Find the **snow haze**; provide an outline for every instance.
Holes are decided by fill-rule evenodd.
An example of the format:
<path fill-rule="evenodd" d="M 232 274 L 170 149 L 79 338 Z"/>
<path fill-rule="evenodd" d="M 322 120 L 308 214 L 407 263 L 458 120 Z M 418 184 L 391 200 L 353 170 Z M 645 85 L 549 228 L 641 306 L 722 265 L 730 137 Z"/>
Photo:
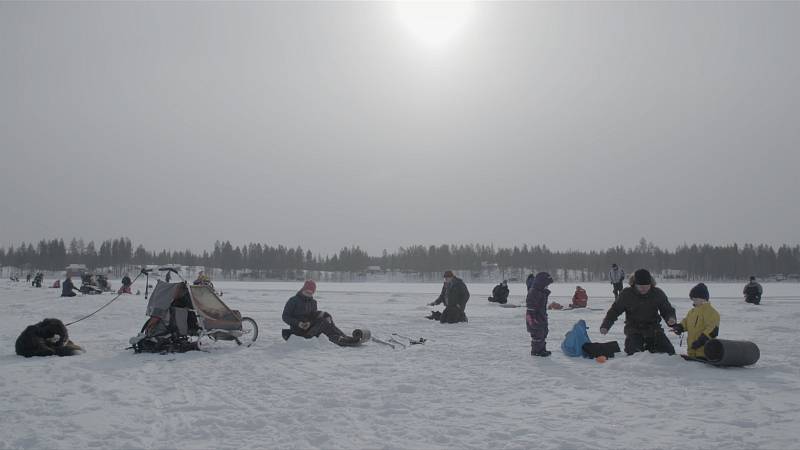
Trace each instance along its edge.
<path fill-rule="evenodd" d="M 633 246 L 641 236 L 668 248 L 685 242 L 797 244 L 800 214 L 792 202 L 798 197 L 800 74 L 799 2 L 477 3 L 442 46 L 427 46 L 411 35 L 391 3 L 298 2 L 192 3 L 156 2 L 0 2 L 0 246 L 54 237 L 100 240 L 123 235 L 150 248 L 209 249 L 215 240 L 280 243 L 329 253 L 356 243 L 374 254 L 406 245 L 480 242 L 506 246 L 539 242 L 554 248 L 602 249 L 617 244 Z"/>

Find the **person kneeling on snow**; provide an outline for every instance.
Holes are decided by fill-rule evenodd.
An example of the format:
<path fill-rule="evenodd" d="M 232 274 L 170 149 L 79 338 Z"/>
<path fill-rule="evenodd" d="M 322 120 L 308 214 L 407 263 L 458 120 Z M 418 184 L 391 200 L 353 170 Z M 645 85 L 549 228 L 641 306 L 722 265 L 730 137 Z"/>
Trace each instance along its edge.
<path fill-rule="evenodd" d="M 625 288 L 609 309 L 600 327 L 600 333 L 605 336 L 613 324 L 622 313 L 626 314 L 624 332 L 626 336 L 624 350 L 629 355 L 646 350 L 652 353 L 666 353 L 671 355 L 675 353 L 673 346 L 665 334 L 660 324 L 662 317 L 670 327 L 676 324 L 675 311 L 664 292 L 656 286 L 650 272 L 644 269 L 638 269 L 630 281 L 630 286 Z"/>
<path fill-rule="evenodd" d="M 291 328 L 282 330 L 282 336 L 287 341 L 292 334 L 308 339 L 324 334 L 335 344 L 343 346 L 359 344 L 359 340 L 351 336 L 347 336 L 333 323 L 332 316 L 326 312 L 317 310 L 317 302 L 313 297 L 316 290 L 316 283 L 312 280 L 307 280 L 297 294 L 289 299 L 286 304 L 281 318 Z"/>
<path fill-rule="evenodd" d="M 509 289 L 507 285 L 507 280 L 503 280 L 502 282 L 494 287 L 492 292 L 492 296 L 488 298 L 488 302 L 493 302 L 501 304 L 506 304 L 508 299 L 509 293 Z"/>
<path fill-rule="evenodd" d="M 673 326 L 672 328 L 675 333 L 679 335 L 684 332 L 688 332 L 687 343 L 687 355 L 692 358 L 705 359 L 704 347 L 706 342 L 713 338 L 717 337 L 719 332 L 720 316 L 713 306 L 709 303 L 709 291 L 705 284 L 700 283 L 691 289 L 689 296 L 694 306 L 680 323 Z"/>
<path fill-rule="evenodd" d="M 572 303 L 568 306 L 571 308 L 583 308 L 587 307 L 588 296 L 585 290 L 580 286 L 576 286 L 575 292 L 572 298 Z"/>
<path fill-rule="evenodd" d="M 440 295 L 435 301 L 428 304 L 428 306 L 433 306 L 444 303 L 446 308 L 441 312 L 433 311 L 427 318 L 434 320 L 438 320 L 442 323 L 450 323 L 467 322 L 468 320 L 465 314 L 465 307 L 470 295 L 466 285 L 461 278 L 455 277 L 452 271 L 448 270 L 443 274 L 444 282 Z"/>

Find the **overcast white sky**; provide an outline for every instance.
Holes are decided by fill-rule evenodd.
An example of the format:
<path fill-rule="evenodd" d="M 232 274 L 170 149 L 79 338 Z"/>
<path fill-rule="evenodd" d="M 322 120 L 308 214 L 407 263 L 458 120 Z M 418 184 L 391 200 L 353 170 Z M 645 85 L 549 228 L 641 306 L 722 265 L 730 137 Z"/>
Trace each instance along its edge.
<path fill-rule="evenodd" d="M 556 249 L 601 249 L 618 244 L 633 246 L 642 236 L 668 249 L 684 242 L 800 244 L 799 169 L 800 165 L 800 2 L 754 2 L 484 3 L 448 6 L 428 22 L 391 3 L 214 3 L 92 2 L 88 3 L 0 2 L 0 246 L 53 237 L 101 240 L 125 235 L 149 248 L 210 249 L 215 239 L 300 246 L 325 253 L 356 243 L 372 253 L 417 243 L 545 244 Z"/>

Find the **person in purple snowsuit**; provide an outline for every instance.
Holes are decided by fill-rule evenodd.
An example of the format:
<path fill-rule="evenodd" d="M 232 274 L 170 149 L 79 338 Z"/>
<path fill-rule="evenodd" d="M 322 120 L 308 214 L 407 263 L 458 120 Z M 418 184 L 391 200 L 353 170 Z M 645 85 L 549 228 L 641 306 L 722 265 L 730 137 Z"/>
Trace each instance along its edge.
<path fill-rule="evenodd" d="M 527 280 L 528 292 L 526 299 L 527 310 L 526 313 L 526 320 L 527 330 L 531 336 L 531 355 L 545 357 L 549 356 L 551 352 L 546 350 L 546 339 L 548 332 L 547 304 L 550 291 L 547 287 L 554 281 L 548 272 L 539 272 L 536 276 Z"/>

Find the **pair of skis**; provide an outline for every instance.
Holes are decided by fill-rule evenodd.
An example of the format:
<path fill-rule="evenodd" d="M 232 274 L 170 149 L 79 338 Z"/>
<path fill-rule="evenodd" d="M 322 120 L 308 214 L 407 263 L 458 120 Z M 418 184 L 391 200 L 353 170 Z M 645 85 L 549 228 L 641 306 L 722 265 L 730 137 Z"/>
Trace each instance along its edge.
<path fill-rule="evenodd" d="M 416 339 L 400 334 L 396 333 L 392 333 L 388 340 L 385 340 L 372 336 L 371 339 L 374 342 L 391 347 L 393 349 L 405 349 L 409 346 L 414 345 L 420 345 L 424 344 L 427 340 L 421 337 Z M 408 344 L 401 342 L 401 340 L 407 341 Z"/>

